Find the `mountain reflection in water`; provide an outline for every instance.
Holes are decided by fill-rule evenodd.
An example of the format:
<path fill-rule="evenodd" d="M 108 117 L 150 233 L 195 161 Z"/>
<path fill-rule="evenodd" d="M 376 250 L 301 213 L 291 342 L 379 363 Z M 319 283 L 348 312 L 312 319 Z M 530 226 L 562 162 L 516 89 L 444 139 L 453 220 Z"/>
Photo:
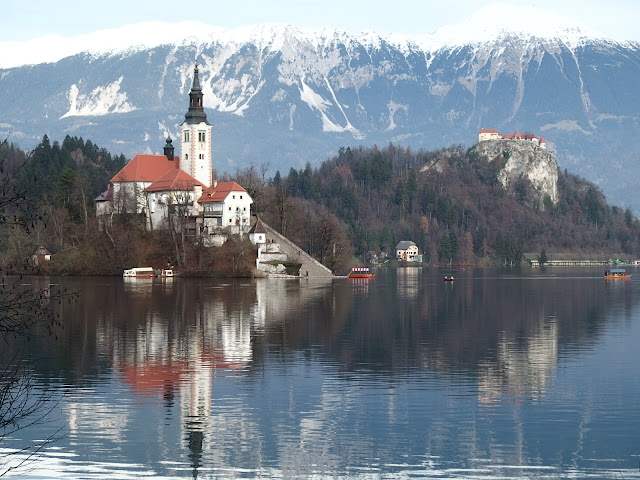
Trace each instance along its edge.
<path fill-rule="evenodd" d="M 638 377 L 640 326 L 640 291 L 635 282 L 607 283 L 596 273 L 583 270 L 552 270 L 513 274 L 480 269 L 455 272 L 455 282 L 442 282 L 442 273 L 430 268 L 379 269 L 375 279 L 269 279 L 253 280 L 84 278 L 63 280 L 66 287 L 80 291 L 80 302 L 57 306 L 66 321 L 57 341 L 36 337 L 29 347 L 46 361 L 34 363 L 34 372 L 42 388 L 58 388 L 66 393 L 46 424 L 21 432 L 19 437 L 0 443 L 1 448 L 12 449 L 63 425 L 67 435 L 50 447 L 29 469 L 10 473 L 21 478 L 98 477 L 303 478 L 322 475 L 338 478 L 562 478 L 571 477 L 640 478 L 636 425 L 640 425 L 640 381 Z"/>

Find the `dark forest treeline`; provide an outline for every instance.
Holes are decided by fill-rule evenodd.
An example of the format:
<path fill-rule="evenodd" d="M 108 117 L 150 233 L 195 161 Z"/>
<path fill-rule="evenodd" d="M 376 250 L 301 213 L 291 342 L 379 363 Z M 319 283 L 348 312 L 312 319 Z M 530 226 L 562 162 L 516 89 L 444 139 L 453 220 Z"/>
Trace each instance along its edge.
<path fill-rule="evenodd" d="M 67 135 L 61 145 L 55 140 L 52 145 L 46 134 L 42 141 L 30 155 L 20 172 L 18 184 L 25 192 L 32 204 L 47 202 L 53 206 L 65 208 L 74 221 L 86 223 L 95 197 L 104 190 L 112 176 L 126 164 L 127 160 L 124 155 L 113 155 L 105 149 L 97 146 L 90 140 L 85 141 L 80 137 L 71 137 Z"/>
<path fill-rule="evenodd" d="M 551 252 L 578 254 L 623 252 L 636 257 L 640 252 L 640 224 L 630 211 L 608 205 L 604 196 L 597 186 L 566 171 L 558 173 L 559 201 L 554 205 L 548 196 L 540 202 L 528 179 L 520 179 L 508 191 L 497 181 L 497 174 L 507 158 L 489 159 L 479 157 L 473 148 L 466 150 L 459 145 L 436 151 L 416 152 L 390 144 L 385 148 L 341 148 L 338 154 L 317 168 L 291 169 L 286 177 L 277 172 L 271 183 L 271 202 L 259 205 L 265 218 L 310 251 L 314 250 L 310 243 L 308 204 L 318 205 L 317 209 L 325 209 L 333 222 L 342 226 L 356 254 L 361 257 L 368 251 L 392 253 L 400 240 L 413 240 L 425 255 L 424 260 L 433 263 L 453 263 L 520 262 L 524 252 L 543 252 L 551 258 Z"/>
<path fill-rule="evenodd" d="M 609 206 L 598 187 L 566 171 L 558 173 L 559 201 L 554 205 L 547 197 L 541 201 L 529 182 L 522 178 L 506 191 L 496 179 L 505 158 L 489 160 L 459 146 L 438 150 L 417 152 L 390 144 L 384 148 L 341 148 L 336 156 L 322 163 L 318 168 L 291 169 L 285 177 L 278 172 L 271 178 L 266 178 L 267 168 L 246 167 L 233 175 L 223 175 L 220 180 L 234 180 L 247 189 L 254 200 L 254 211 L 305 250 L 333 270 L 341 273 L 352 264 L 354 254 L 362 260 L 367 252 L 385 252 L 393 256 L 395 245 L 402 240 L 414 240 L 429 263 L 519 263 L 524 252 L 542 253 L 552 259 L 554 254 L 625 253 L 631 256 L 640 256 L 640 224 L 630 210 Z M 46 138 L 29 154 L 6 142 L 0 147 L 1 181 L 9 179 L 16 205 L 0 205 L 5 213 L 10 212 L 14 218 L 2 223 L 0 230 L 1 263 L 24 262 L 38 245 L 45 245 L 54 253 L 66 252 L 70 266 L 61 267 L 66 273 L 117 271 L 124 266 L 164 262 L 171 247 L 159 232 L 147 232 L 140 218 L 118 218 L 109 236 L 97 229 L 94 198 L 105 189 L 110 178 L 125 165 L 125 157 L 111 154 L 88 140 L 67 136 L 61 145 Z M 194 270 L 202 269 L 217 258 L 215 254 L 200 249 L 192 255 Z M 28 228 L 11 228 L 17 222 Z"/>
<path fill-rule="evenodd" d="M 95 206 L 94 200 L 106 187 L 110 178 L 126 164 L 127 160 L 123 155 L 113 155 L 105 149 L 99 147 L 90 140 L 85 141 L 81 138 L 66 136 L 62 143 L 52 142 L 46 134 L 33 152 L 24 152 L 16 146 L 5 141 L 0 146 L 1 181 L 6 187 L 2 193 L 3 198 L 12 198 L 13 205 L 4 205 L 4 214 L 10 213 L 9 221 L 0 223 L 0 248 L 2 264 L 7 265 L 24 263 L 38 245 L 44 245 L 53 252 L 60 252 L 70 248 L 77 248 L 87 244 L 87 239 L 96 237 Z"/>

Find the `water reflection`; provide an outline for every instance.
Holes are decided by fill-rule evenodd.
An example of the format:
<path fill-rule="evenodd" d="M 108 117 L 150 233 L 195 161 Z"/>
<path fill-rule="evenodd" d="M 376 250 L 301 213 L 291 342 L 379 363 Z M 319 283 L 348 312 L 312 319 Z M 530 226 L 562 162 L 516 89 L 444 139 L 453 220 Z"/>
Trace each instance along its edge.
<path fill-rule="evenodd" d="M 507 276 L 479 270 L 457 273 L 455 283 L 443 283 L 439 272 L 414 268 L 383 272 L 365 283 L 348 279 L 229 281 L 177 279 L 170 281 L 103 279 L 68 284 L 82 289 L 81 303 L 56 307 L 69 319 L 57 342 L 33 342 L 52 361 L 38 366 L 43 381 L 64 384 L 69 392 L 60 414 L 70 426 L 65 450 L 79 456 L 86 465 L 103 457 L 119 465 L 151 465 L 151 476 L 270 477 L 332 476 L 340 478 L 423 477 L 560 477 L 572 471 L 580 477 L 592 469 L 607 478 L 603 463 L 623 458 L 615 451 L 635 435 L 628 423 L 639 419 L 640 387 L 635 379 L 625 386 L 624 400 L 602 398 L 602 392 L 592 389 L 588 374 L 580 370 L 559 386 L 559 363 L 568 357 L 591 355 L 613 324 L 626 328 L 637 325 L 639 296 L 632 281 L 626 288 L 612 287 L 593 277 Z M 618 433 L 619 442 L 602 443 L 610 427 Z M 606 418 L 619 419 L 603 427 L 602 408 L 612 409 Z"/>

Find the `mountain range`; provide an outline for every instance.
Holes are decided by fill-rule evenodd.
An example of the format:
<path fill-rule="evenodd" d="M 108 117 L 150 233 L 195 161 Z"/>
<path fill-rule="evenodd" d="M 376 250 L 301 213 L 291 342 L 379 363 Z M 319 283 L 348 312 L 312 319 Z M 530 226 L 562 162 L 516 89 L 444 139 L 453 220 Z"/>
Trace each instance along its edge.
<path fill-rule="evenodd" d="M 516 18 L 485 11 L 460 25 L 446 27 L 418 39 L 331 30 L 307 31 L 288 25 L 258 25 L 230 31 L 201 24 L 142 24 L 127 48 L 82 51 L 54 61 L 0 69 L 0 135 L 29 150 L 46 135 L 61 142 L 65 135 L 84 137 L 115 154 L 161 153 L 167 134 L 174 138 L 188 108 L 188 93 L 197 61 L 208 119 L 213 125 L 213 165 L 218 175 L 250 165 L 269 164 L 269 173 L 318 164 L 336 154 L 340 147 L 394 143 L 417 150 L 442 148 L 454 144 L 475 145 L 480 128 L 493 128 L 503 133 L 528 132 L 544 137 L 561 167 L 598 184 L 611 203 L 640 211 L 640 191 L 636 187 L 640 149 L 639 121 L 640 43 L 616 41 L 575 25 L 558 24 L 551 18 Z"/>

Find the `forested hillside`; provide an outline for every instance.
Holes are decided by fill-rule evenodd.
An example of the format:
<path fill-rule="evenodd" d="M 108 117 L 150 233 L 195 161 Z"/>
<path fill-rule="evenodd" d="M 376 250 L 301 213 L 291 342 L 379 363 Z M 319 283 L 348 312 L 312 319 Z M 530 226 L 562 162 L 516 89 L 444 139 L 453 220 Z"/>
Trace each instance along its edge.
<path fill-rule="evenodd" d="M 629 210 L 608 205 L 598 187 L 566 171 L 558 173 L 558 198 L 555 202 L 535 189 L 524 175 L 503 188 L 499 174 L 508 161 L 508 150 L 492 159 L 479 154 L 475 147 L 467 150 L 457 145 L 442 150 L 417 152 L 390 144 L 384 148 L 341 148 L 337 155 L 315 168 L 291 169 L 286 176 L 278 172 L 269 179 L 267 167 L 248 167 L 232 175 L 222 175 L 220 180 L 235 180 L 254 197 L 254 210 L 267 222 L 338 274 L 354 263 L 354 256 L 363 261 L 370 252 L 394 255 L 394 247 L 400 240 L 412 240 L 418 245 L 426 263 L 436 264 L 463 263 L 468 264 L 519 263 L 524 252 L 546 255 L 549 259 L 558 254 L 626 253 L 631 257 L 640 256 L 640 223 Z M 113 155 L 88 140 L 67 136 L 61 144 L 45 137 L 30 155 L 6 142 L 0 146 L 2 168 L 3 196 L 15 203 L 0 205 L 5 216 L 0 231 L 1 264 L 26 261 L 38 245 L 44 245 L 57 255 L 60 271 L 69 273 L 88 272 L 101 273 L 121 271 L 124 266 L 165 261 L 172 249 L 161 232 L 146 232 L 143 221 L 136 217 L 119 219 L 109 236 L 96 227 L 94 198 L 106 188 L 109 179 L 126 163 L 123 155 Z M 190 264 L 183 267 L 202 272 L 229 256 L 206 251 L 195 241 Z M 24 228 L 10 228 L 20 223 Z M 69 263 L 60 267 L 61 260 Z"/>
<path fill-rule="evenodd" d="M 23 188 L 28 198 L 37 205 L 43 202 L 47 205 L 65 208 L 72 219 L 79 223 L 87 223 L 94 198 L 105 189 L 110 178 L 128 162 L 124 155 L 113 155 L 104 148 L 100 148 L 89 140 L 85 142 L 82 138 L 66 136 L 61 146 L 56 140 L 52 145 L 47 135 L 31 154 L 20 172 L 18 185 Z"/>
<path fill-rule="evenodd" d="M 82 138 L 66 136 L 62 143 L 53 142 L 45 135 L 39 145 L 31 152 L 25 152 L 5 141 L 0 144 L 0 181 L 3 187 L 1 207 L 7 221 L 0 222 L 0 244 L 1 260 L 3 264 L 20 263 L 29 257 L 38 245 L 44 245 L 54 253 L 86 244 L 87 238 L 96 236 L 94 198 L 105 189 L 110 178 L 126 164 L 125 155 L 113 155 L 105 149 L 97 146 L 90 139 L 85 142 Z"/>
<path fill-rule="evenodd" d="M 360 258 L 370 251 L 393 254 L 395 245 L 402 240 L 411 240 L 417 243 L 426 261 L 433 263 L 454 263 L 519 262 L 525 252 L 565 253 L 624 252 L 634 256 L 640 254 L 640 224 L 630 211 L 608 205 L 601 191 L 593 184 L 566 171 L 558 173 L 559 200 L 555 204 L 547 197 L 541 201 L 528 180 L 521 178 L 506 189 L 498 182 L 498 173 L 505 163 L 509 152 L 494 160 L 479 156 L 474 147 L 468 150 L 456 146 L 436 151 L 416 152 L 390 144 L 385 148 L 341 148 L 338 154 L 317 168 L 293 169 L 284 177 L 277 172 L 265 194 L 268 200 L 257 204 L 267 221 L 280 229 L 302 246 L 321 258 L 331 257 L 336 264 L 345 259 L 332 258 L 349 250 L 350 244 Z M 316 211 L 327 210 L 321 223 L 311 214 L 309 205 L 317 205 Z"/>

